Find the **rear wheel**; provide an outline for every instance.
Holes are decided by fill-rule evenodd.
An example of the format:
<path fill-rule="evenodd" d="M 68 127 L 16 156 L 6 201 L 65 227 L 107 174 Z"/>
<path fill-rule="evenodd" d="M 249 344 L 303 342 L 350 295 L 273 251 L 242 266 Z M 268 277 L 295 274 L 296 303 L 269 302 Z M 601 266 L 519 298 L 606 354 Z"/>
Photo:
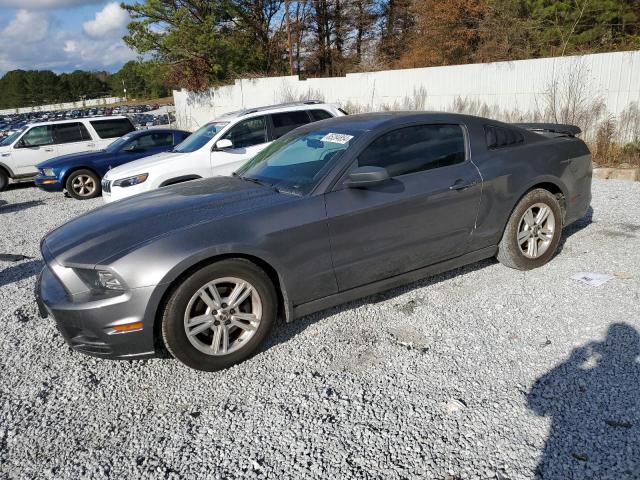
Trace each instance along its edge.
<path fill-rule="evenodd" d="M 227 368 L 252 356 L 269 333 L 274 323 L 277 311 L 277 297 L 273 286 L 268 276 L 254 264 L 244 259 L 231 259 L 218 262 L 202 268 L 186 279 L 174 292 L 167 303 L 162 320 L 162 334 L 165 345 L 171 354 L 187 366 L 204 371 L 213 371 Z"/>
<path fill-rule="evenodd" d="M 0 191 L 2 191 L 6 189 L 9 183 L 9 178 L 7 174 L 2 170 L 0 170 Z"/>
<path fill-rule="evenodd" d="M 521 270 L 527 270 L 539 267 L 547 263 L 553 256 L 559 244 L 562 228 L 562 211 L 557 199 L 552 193 L 543 189 L 535 189 L 526 194 L 515 208 L 507 224 L 498 250 L 497 259 L 506 266 Z"/>
<path fill-rule="evenodd" d="M 67 179 L 65 186 L 70 196 L 79 200 L 83 200 L 98 197 L 101 193 L 101 189 L 100 180 L 97 174 L 89 170 L 83 169 L 72 172 Z"/>

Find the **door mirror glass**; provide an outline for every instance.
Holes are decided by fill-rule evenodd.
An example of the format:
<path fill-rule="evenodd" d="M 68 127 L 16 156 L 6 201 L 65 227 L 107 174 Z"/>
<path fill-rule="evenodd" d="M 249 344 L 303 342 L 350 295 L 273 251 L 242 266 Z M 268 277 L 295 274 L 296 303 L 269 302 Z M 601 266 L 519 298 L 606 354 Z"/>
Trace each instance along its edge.
<path fill-rule="evenodd" d="M 390 177 L 386 169 L 382 167 L 372 166 L 365 166 L 354 169 L 350 174 L 345 186 L 352 188 L 365 188 L 379 185 L 390 179 Z"/>
<path fill-rule="evenodd" d="M 223 150 L 228 149 L 233 147 L 233 142 L 229 139 L 222 139 L 217 141 L 215 145 L 217 151 L 218 150 Z"/>

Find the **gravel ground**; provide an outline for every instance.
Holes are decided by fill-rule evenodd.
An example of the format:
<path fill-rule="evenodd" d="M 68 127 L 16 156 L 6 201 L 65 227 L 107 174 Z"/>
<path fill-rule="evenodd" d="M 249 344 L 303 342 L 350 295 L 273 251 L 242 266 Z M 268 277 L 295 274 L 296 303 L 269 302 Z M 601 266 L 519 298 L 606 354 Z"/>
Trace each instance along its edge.
<path fill-rule="evenodd" d="M 101 200 L 79 202 L 22 185 L 0 194 L 0 253 L 22 254 L 35 258 L 0 265 L 0 478 L 256 478 L 613 479 L 640 478 L 640 182 L 594 181 L 593 213 L 566 231 L 562 250 L 550 264 L 532 272 L 520 272 L 486 261 L 385 293 L 278 326 L 270 343 L 254 358 L 225 372 L 205 373 L 189 370 L 173 359 L 109 362 L 71 352 L 48 319 L 38 318 L 32 295 L 36 273 L 40 267 L 38 240 L 52 227 L 101 204 Z M 618 275 L 606 284 L 595 288 L 569 278 L 578 272 L 598 272 Z"/>

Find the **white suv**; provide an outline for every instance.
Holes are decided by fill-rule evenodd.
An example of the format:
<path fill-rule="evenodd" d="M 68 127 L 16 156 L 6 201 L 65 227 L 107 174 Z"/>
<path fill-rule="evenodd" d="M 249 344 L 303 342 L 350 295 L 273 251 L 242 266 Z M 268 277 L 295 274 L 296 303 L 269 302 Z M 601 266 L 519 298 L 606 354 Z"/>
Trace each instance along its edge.
<path fill-rule="evenodd" d="M 36 165 L 54 157 L 79 152 L 103 149 L 116 139 L 136 129 L 129 119 L 123 116 L 80 118 L 76 119 L 42 122 L 28 124 L 4 139 L 0 143 L 0 191 L 5 189 L 10 179 L 25 179 L 35 176 L 38 172 Z"/>
<path fill-rule="evenodd" d="M 307 101 L 250 109 L 228 113 L 205 125 L 188 137 L 171 151 L 151 156 L 122 165 L 107 172 L 102 181 L 103 199 L 108 202 L 161 187 L 190 180 L 218 175 L 231 175 L 236 169 L 263 149 L 272 141 L 302 125 L 333 117 L 345 115 L 344 111 L 333 105 L 321 103 L 317 101 Z"/>

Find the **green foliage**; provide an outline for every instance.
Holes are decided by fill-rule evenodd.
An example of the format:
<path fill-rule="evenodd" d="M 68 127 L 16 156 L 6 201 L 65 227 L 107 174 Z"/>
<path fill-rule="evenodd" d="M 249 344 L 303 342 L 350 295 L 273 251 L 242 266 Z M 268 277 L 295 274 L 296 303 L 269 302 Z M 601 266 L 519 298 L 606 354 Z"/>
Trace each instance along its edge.
<path fill-rule="evenodd" d="M 155 98 L 167 96 L 169 92 L 165 82 L 168 69 L 166 65 L 156 62 L 129 61 L 120 70 L 108 78 L 108 83 L 112 92 L 118 95 L 122 95 L 125 87 L 127 91 L 127 97 L 136 98 Z"/>
<path fill-rule="evenodd" d="M 622 147 L 623 152 L 626 154 L 636 154 L 636 155 L 640 154 L 640 139 L 637 139 L 632 142 L 630 142 L 626 144 Z"/>
<path fill-rule="evenodd" d="M 8 72 L 0 79 L 0 108 L 4 109 L 76 101 L 107 96 L 123 96 L 123 81 L 129 98 L 157 98 L 169 95 L 169 90 L 166 80 L 168 69 L 167 65 L 152 61 L 129 61 L 117 73 L 75 71 L 58 75 L 50 71 L 32 71 L 16 70 Z"/>
<path fill-rule="evenodd" d="M 265 74 L 283 71 L 285 61 L 280 36 L 274 27 L 276 16 L 281 10 L 282 0 L 193 0 L 189 2 L 179 2 L 156 0 L 146 0 L 130 5 L 122 4 L 132 18 L 128 34 L 124 38 L 125 42 L 141 54 L 152 54 L 156 60 L 170 65 L 169 79 L 175 84 L 196 90 L 228 80 L 233 76 L 248 72 Z"/>

